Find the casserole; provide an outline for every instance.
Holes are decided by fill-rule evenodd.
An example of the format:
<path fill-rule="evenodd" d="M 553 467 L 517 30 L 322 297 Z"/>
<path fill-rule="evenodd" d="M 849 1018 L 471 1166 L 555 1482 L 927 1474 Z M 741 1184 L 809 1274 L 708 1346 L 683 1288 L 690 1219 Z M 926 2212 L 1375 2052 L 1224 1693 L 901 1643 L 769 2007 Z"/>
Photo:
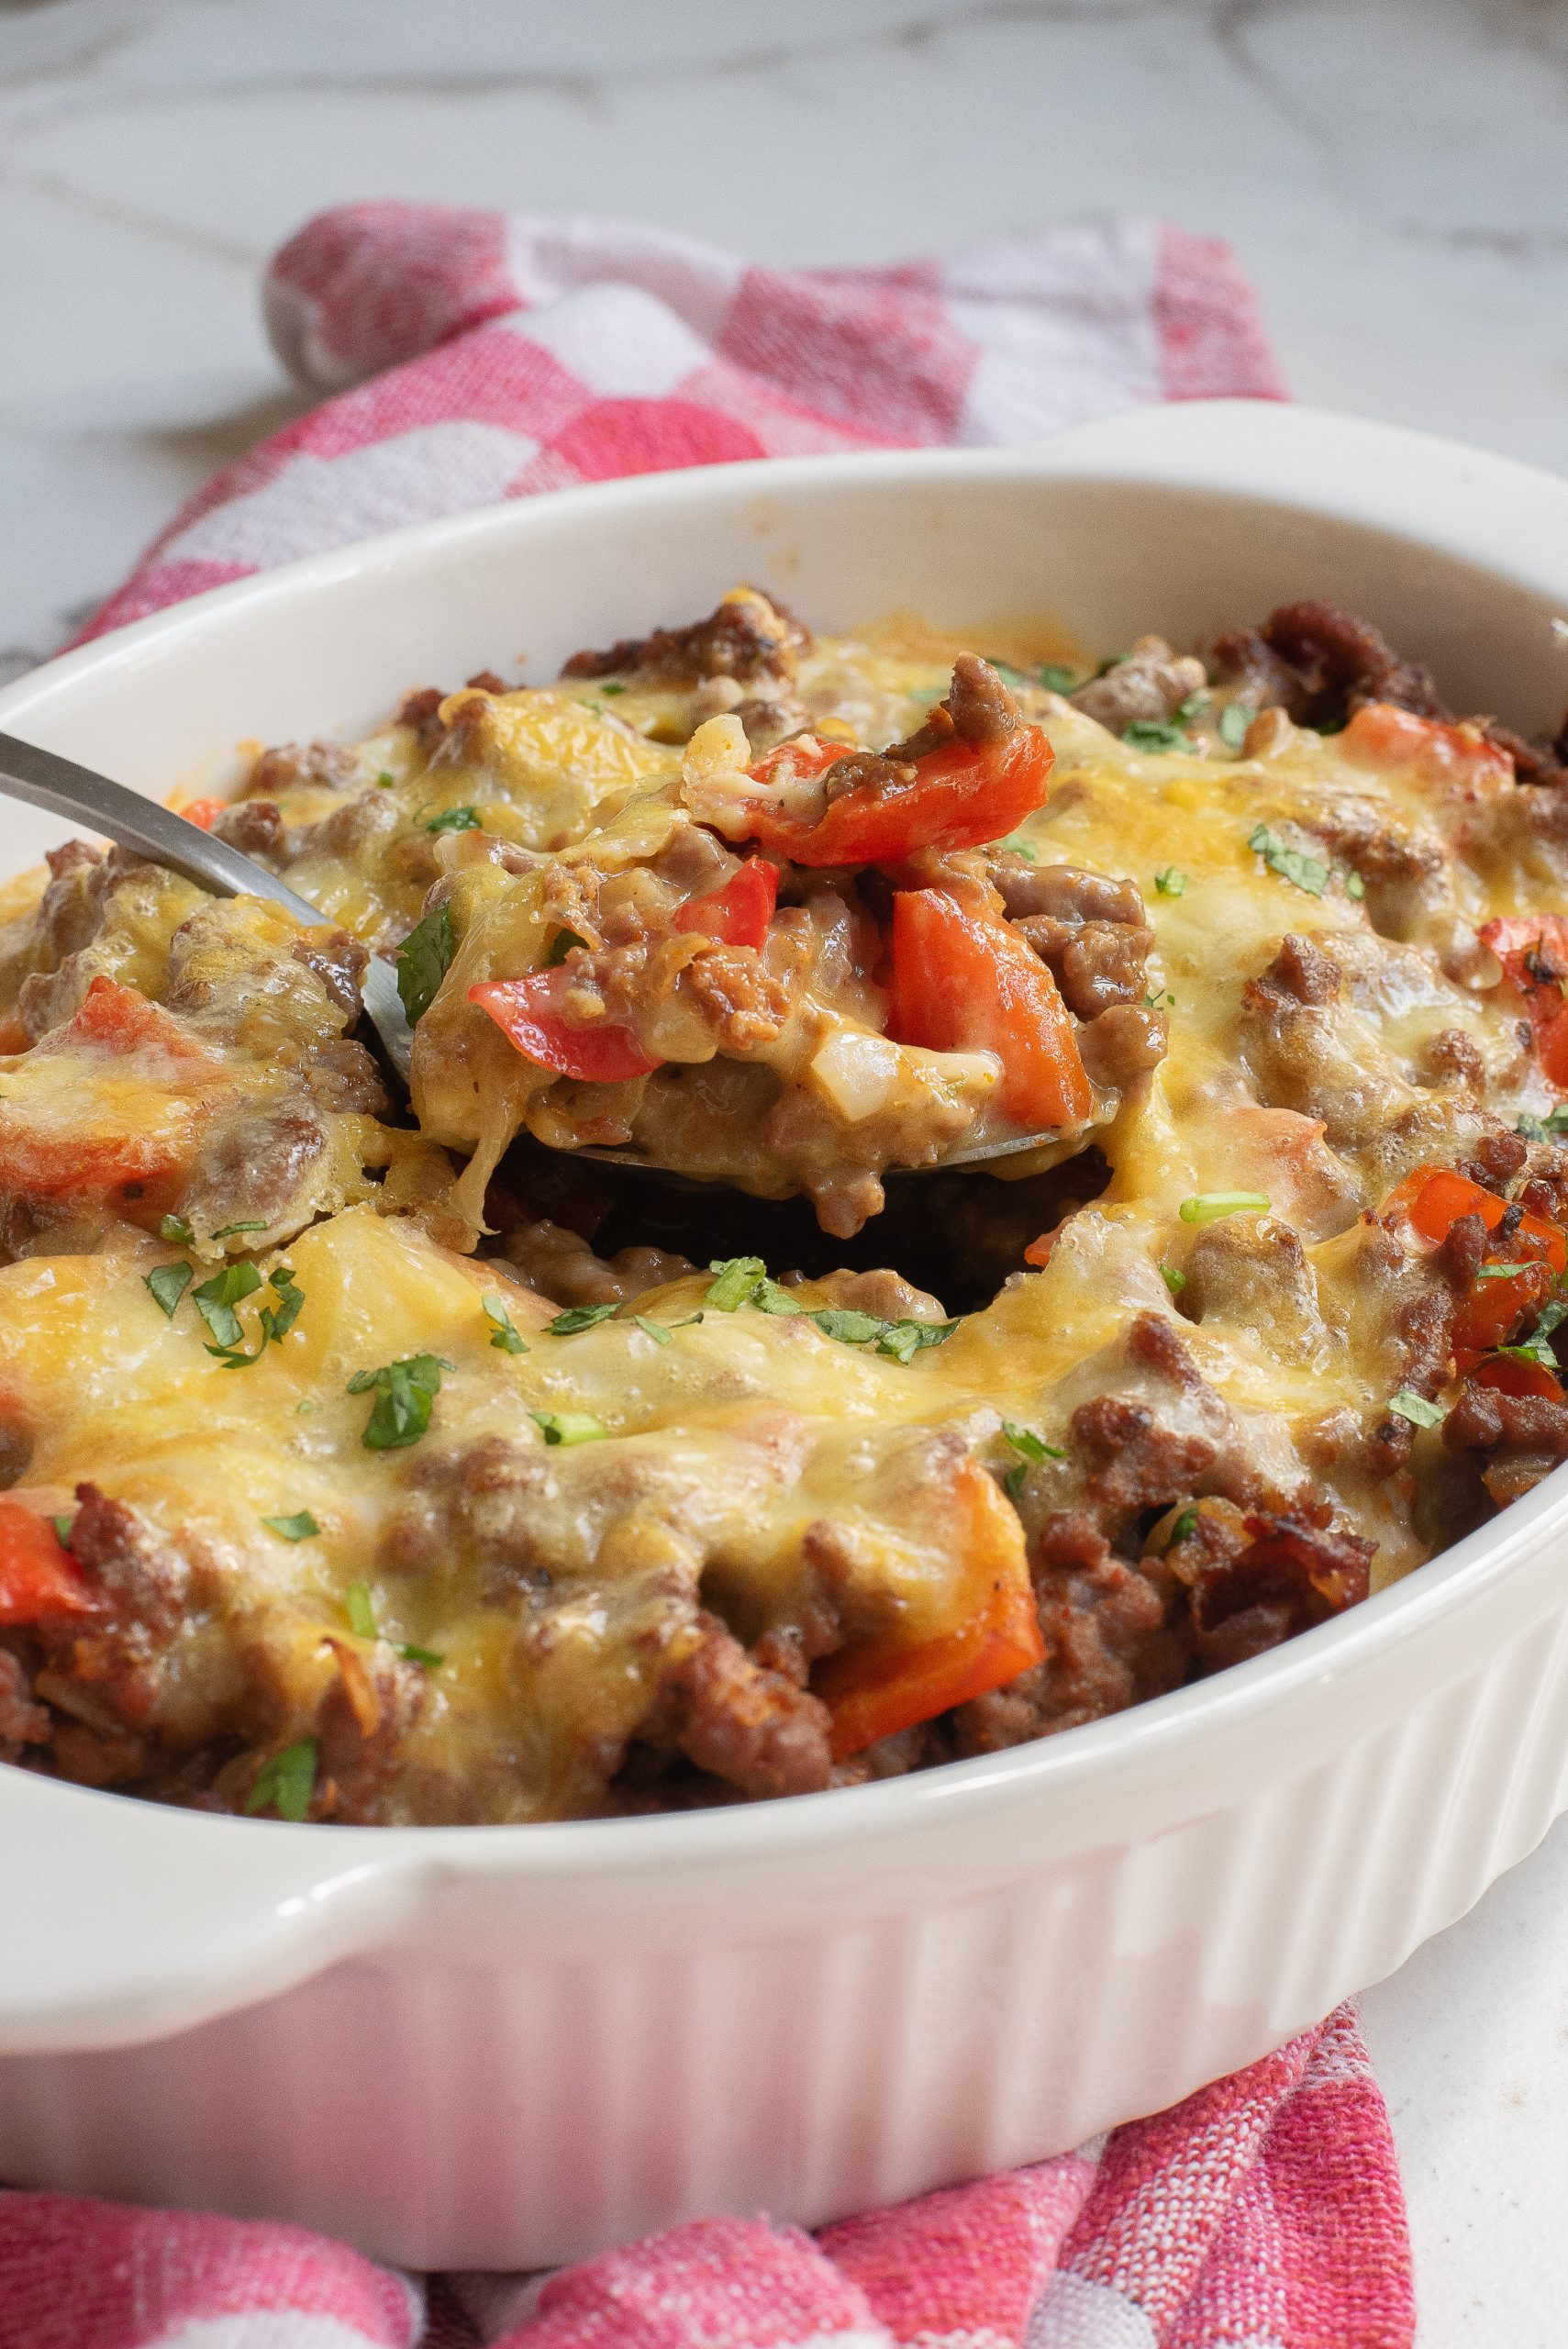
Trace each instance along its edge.
<path fill-rule="evenodd" d="M 1415 1576 L 1278 1653 L 1106 1723 L 911 1779 L 743 1811 L 544 1828 L 354 1833 L 164 1812 L 5 1772 L 0 1808 L 17 1906 L 33 1920 L 0 1965 L 0 2172 L 14 2179 L 298 2217 L 415 2264 L 512 2266 L 557 2260 L 704 2210 L 766 2208 L 806 2222 L 1065 2146 L 1251 2058 L 1394 1965 L 1541 1834 L 1560 1799 L 1565 1744 L 1553 1729 L 1565 1659 L 1550 1553 L 1562 1507 L 1556 1477 Z M 939 622 L 1046 605 L 1087 644 L 1153 626 L 1186 644 L 1307 587 L 1353 605 L 1440 674 L 1461 705 L 1498 704 L 1524 729 L 1553 718 L 1563 696 L 1551 554 L 1568 490 L 1517 468 L 1378 429 L 1226 404 L 1091 427 L 1029 455 L 833 460 L 628 484 L 405 533 L 220 594 L 56 664 L 5 697 L 0 721 L 152 789 L 214 786 L 236 721 L 272 735 L 361 727 L 410 682 L 487 650 L 500 612 L 538 673 L 606 628 L 691 608 L 749 572 L 833 626 L 912 600 Z M 18 864 L 47 842 L 30 819 L 16 826 Z"/>

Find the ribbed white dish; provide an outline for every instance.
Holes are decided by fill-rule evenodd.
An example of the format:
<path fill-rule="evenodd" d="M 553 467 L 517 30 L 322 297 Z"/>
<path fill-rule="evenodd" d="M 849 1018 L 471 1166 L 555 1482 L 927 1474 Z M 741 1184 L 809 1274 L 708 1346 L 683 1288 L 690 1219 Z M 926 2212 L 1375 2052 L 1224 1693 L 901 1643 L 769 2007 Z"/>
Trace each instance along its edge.
<path fill-rule="evenodd" d="M 767 2210 L 806 2222 L 1062 2149 L 1254 2058 L 1396 1965 L 1533 1845 L 1568 1800 L 1568 1485 L 1561 1473 L 1485 1530 L 1348 1616 L 1218 1679 L 1047 1742 L 874 1787 L 705 1815 L 518 1830 L 349 1831 L 170 1812 L 0 1769 L 0 2176 L 12 2181 L 292 2217 L 417 2266 L 548 2264 L 702 2211 Z M 740 575 L 777 587 L 816 625 L 839 628 L 901 605 L 954 623 L 1051 609 L 1096 648 L 1152 626 L 1190 642 L 1306 593 L 1346 600 L 1439 670 L 1454 701 L 1540 726 L 1568 700 L 1568 661 L 1550 623 L 1568 603 L 1568 484 L 1436 440 L 1290 410 L 1221 403 L 1126 417 L 1017 455 L 899 455 L 735 467 L 598 487 L 418 529 L 224 590 L 59 662 L 0 695 L 0 722 L 152 790 L 221 776 L 240 732 L 272 740 L 367 725 L 406 688 L 530 652 L 539 676 L 575 645 L 695 613 Z M 59 829 L 7 808 L 4 869 L 32 861 Z"/>

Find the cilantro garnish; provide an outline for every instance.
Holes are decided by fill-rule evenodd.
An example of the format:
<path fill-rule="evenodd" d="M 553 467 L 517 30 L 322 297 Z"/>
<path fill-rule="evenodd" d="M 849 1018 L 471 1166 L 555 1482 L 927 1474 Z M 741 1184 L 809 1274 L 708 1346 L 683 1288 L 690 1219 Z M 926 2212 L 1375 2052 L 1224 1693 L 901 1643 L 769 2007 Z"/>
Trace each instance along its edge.
<path fill-rule="evenodd" d="M 1168 1289 L 1173 1296 L 1179 1295 L 1187 1285 L 1187 1276 L 1184 1272 L 1173 1266 L 1162 1263 L 1160 1270 Z"/>
<path fill-rule="evenodd" d="M 1521 1343 L 1497 1346 L 1493 1352 L 1502 1356 L 1531 1363 L 1554 1372 L 1560 1367 L 1554 1352 L 1538 1331 Z"/>
<path fill-rule="evenodd" d="M 1173 719 L 1185 725 L 1197 718 L 1208 706 L 1212 697 L 1207 688 L 1199 688 L 1185 697 L 1173 713 Z"/>
<path fill-rule="evenodd" d="M 72 1513 L 62 1513 L 53 1517 L 51 1520 L 57 1539 L 61 1547 L 69 1551 L 72 1547 L 70 1537 L 74 1520 Z"/>
<path fill-rule="evenodd" d="M 1179 1212 L 1182 1220 L 1189 1224 L 1204 1225 L 1239 1213 L 1267 1213 L 1272 1204 L 1267 1195 L 1249 1192 L 1216 1192 L 1190 1197 L 1180 1204 Z"/>
<path fill-rule="evenodd" d="M 145 1277 L 145 1283 L 156 1302 L 166 1316 L 172 1319 L 193 1276 L 192 1267 L 184 1264 L 170 1264 L 156 1268 Z"/>
<path fill-rule="evenodd" d="M 497 1293 L 486 1293 L 481 1300 L 484 1312 L 493 1330 L 488 1341 L 491 1348 L 517 1355 L 528 1353 L 529 1349 L 514 1324 L 505 1301 Z"/>
<path fill-rule="evenodd" d="M 1218 722 L 1219 736 L 1227 746 L 1240 750 L 1252 720 L 1258 713 L 1254 707 L 1233 701 L 1222 710 Z"/>
<path fill-rule="evenodd" d="M 1055 663 L 1042 663 L 1035 671 L 1037 682 L 1047 690 L 1064 696 L 1071 694 L 1076 685 L 1076 673 L 1072 667 Z"/>
<path fill-rule="evenodd" d="M 865 1343 L 880 1336 L 887 1326 L 881 1319 L 854 1309 L 829 1308 L 812 1312 L 809 1317 L 823 1334 L 839 1341 L 851 1344 Z"/>
<path fill-rule="evenodd" d="M 195 1235 L 192 1226 L 184 1217 L 167 1213 L 161 1219 L 160 1225 L 160 1236 L 166 1241 L 189 1247 L 195 1245 Z"/>
<path fill-rule="evenodd" d="M 1019 855 L 1031 863 L 1037 862 L 1037 852 L 1034 846 L 1020 835 L 1008 835 L 996 844 L 999 848 Z"/>
<path fill-rule="evenodd" d="M 1178 897 L 1184 894 L 1187 885 L 1187 875 L 1173 866 L 1168 866 L 1155 874 L 1155 886 L 1159 895 L 1168 897 Z"/>
<path fill-rule="evenodd" d="M 957 1319 L 938 1323 L 908 1319 L 887 1324 L 876 1341 L 876 1351 L 906 1365 L 917 1353 L 942 1343 L 959 1326 Z"/>
<path fill-rule="evenodd" d="M 1118 652 L 1105 657 L 1098 664 L 1094 672 L 1095 679 L 1103 677 L 1126 662 L 1129 656 L 1125 652 Z"/>
<path fill-rule="evenodd" d="M 471 805 L 461 805 L 442 811 L 433 818 L 421 819 L 421 828 L 432 835 L 463 831 L 481 828 L 481 818 L 477 808 Z"/>
<path fill-rule="evenodd" d="M 1133 719 L 1123 728 L 1121 739 L 1126 743 L 1139 750 L 1161 753 L 1191 750 L 1192 745 L 1188 737 L 1180 727 L 1165 721 Z"/>
<path fill-rule="evenodd" d="M 1198 1520 L 1198 1513 L 1195 1508 L 1188 1508 L 1181 1512 L 1173 1528 L 1168 1547 L 1186 1540 L 1195 1531 Z"/>
<path fill-rule="evenodd" d="M 233 1307 L 262 1286 L 261 1275 L 253 1264 L 243 1260 L 232 1263 L 192 1291 L 193 1299 L 213 1340 L 207 1350 L 219 1354 L 230 1354 L 243 1347 L 244 1330 Z"/>
<path fill-rule="evenodd" d="M 1542 1119 L 1528 1113 L 1521 1115 L 1516 1123 L 1516 1131 L 1525 1138 L 1535 1141 L 1541 1141 L 1568 1133 L 1568 1101 L 1556 1106 Z"/>
<path fill-rule="evenodd" d="M 1503 1263 L 1495 1262 L 1481 1264 L 1477 1269 L 1476 1277 L 1486 1280 L 1516 1276 L 1535 1268 L 1531 1263 Z"/>
<path fill-rule="evenodd" d="M 1067 1456 L 1064 1449 L 1048 1443 L 1033 1431 L 1010 1420 L 1003 1419 L 1000 1427 L 1004 1439 L 1018 1457 L 1017 1464 L 1007 1470 L 1001 1482 L 1009 1498 L 1016 1502 L 1020 1497 L 1030 1466 L 1063 1459 Z"/>
<path fill-rule="evenodd" d="M 627 689 L 625 683 L 612 681 L 602 685 L 600 690 L 606 696 L 613 696 L 624 694 Z"/>
<path fill-rule="evenodd" d="M 278 1299 L 277 1306 L 262 1306 L 259 1319 L 266 1342 L 279 1342 L 293 1326 L 305 1302 L 304 1294 L 297 1286 L 292 1267 L 279 1264 L 270 1275 L 270 1283 Z"/>
<path fill-rule="evenodd" d="M 453 1369 L 451 1363 L 429 1353 L 418 1353 L 374 1369 L 357 1373 L 348 1383 L 347 1391 L 352 1395 L 373 1391 L 375 1400 L 361 1441 L 366 1449 L 380 1450 L 401 1448 L 416 1442 L 428 1429 L 435 1397 L 440 1390 L 442 1372 Z"/>
<path fill-rule="evenodd" d="M 1328 863 L 1290 847 L 1265 824 L 1259 824 L 1248 840 L 1249 848 L 1262 856 L 1270 870 L 1307 893 L 1320 897 L 1325 894 L 1333 873 Z"/>
<path fill-rule="evenodd" d="M 317 1740 L 306 1737 L 281 1750 L 262 1763 L 243 1806 L 246 1815 L 254 1815 L 271 1806 L 284 1820 L 299 1822 L 306 1819 L 314 1791 L 318 1752 Z"/>
<path fill-rule="evenodd" d="M 241 1234 L 265 1230 L 268 1227 L 265 1219 L 245 1219 L 232 1222 L 215 1230 L 210 1236 L 214 1241 Z"/>
<path fill-rule="evenodd" d="M 456 942 L 449 907 L 444 903 L 422 918 L 399 947 L 396 961 L 397 988 L 410 1024 L 416 1024 L 432 1004 L 455 954 Z"/>
<path fill-rule="evenodd" d="M 545 1335 L 564 1336 L 577 1333 L 609 1319 L 619 1310 L 620 1299 L 606 1303 L 576 1307 L 564 1310 L 545 1325 Z"/>
<path fill-rule="evenodd" d="M 376 783 L 382 787 L 390 787 L 395 783 L 395 777 L 391 770 L 382 769 L 377 773 Z"/>
<path fill-rule="evenodd" d="M 669 1328 L 654 1321 L 647 1317 L 638 1314 L 629 1317 L 631 1323 L 657 1343 L 662 1346 L 673 1342 L 672 1333 Z"/>
<path fill-rule="evenodd" d="M 395 1652 L 401 1659 L 433 1669 L 439 1668 L 445 1662 L 445 1653 L 434 1652 L 412 1642 L 394 1642 Z"/>
<path fill-rule="evenodd" d="M 349 1584 L 343 1594 L 344 1609 L 351 1631 L 358 1638 L 374 1641 L 379 1635 L 372 1595 L 368 1584 L 361 1579 Z"/>
<path fill-rule="evenodd" d="M 311 1511 L 303 1509 L 292 1515 L 264 1516 L 260 1521 L 284 1539 L 293 1542 L 319 1535 L 321 1528 Z"/>
<path fill-rule="evenodd" d="M 1390 1412 L 1417 1427 L 1429 1428 L 1438 1425 L 1447 1416 L 1444 1408 L 1407 1387 L 1390 1397 L 1387 1407 Z"/>
<path fill-rule="evenodd" d="M 761 1257 L 749 1256 L 711 1262 L 708 1268 L 716 1276 L 704 1296 L 704 1305 L 731 1313 L 752 1300 L 755 1292 L 767 1277 L 766 1267 Z"/>
<path fill-rule="evenodd" d="M 567 1447 L 608 1437 L 608 1431 L 598 1419 L 589 1413 L 533 1411 L 528 1414 L 539 1427 L 547 1445 Z"/>
<path fill-rule="evenodd" d="M 569 928 L 562 928 L 557 931 L 544 958 L 543 967 L 553 968 L 561 965 L 573 948 L 588 949 L 588 941 Z"/>

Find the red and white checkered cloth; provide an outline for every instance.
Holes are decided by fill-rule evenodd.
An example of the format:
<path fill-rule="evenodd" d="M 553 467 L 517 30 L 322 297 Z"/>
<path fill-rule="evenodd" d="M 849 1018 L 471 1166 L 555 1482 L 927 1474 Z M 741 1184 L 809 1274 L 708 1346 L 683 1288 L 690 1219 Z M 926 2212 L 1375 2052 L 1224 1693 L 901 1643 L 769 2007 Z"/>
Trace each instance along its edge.
<path fill-rule="evenodd" d="M 744 457 L 878 446 L 1014 443 L 1135 403 L 1217 395 L 1282 395 L 1248 288 L 1225 249 L 1154 221 L 1105 220 L 883 270 L 765 271 L 688 240 L 634 226 L 374 204 L 313 221 L 276 257 L 266 284 L 272 340 L 296 377 L 333 397 L 217 477 L 188 505 L 92 626 L 96 634 L 214 584 L 396 525 L 573 483 Z M 418 2285 L 299 2229 L 22 2193 L 0 2197 L 0 2343 L 9 2349 L 465 2349 L 482 2341 L 528 2349 L 1410 2349 L 1415 2322 L 1403 2203 L 1385 2111 L 1348 2010 L 1259 2065 L 1074 2154 L 806 2234 L 760 2218 L 693 2224 L 543 2279 L 462 2277 Z"/>

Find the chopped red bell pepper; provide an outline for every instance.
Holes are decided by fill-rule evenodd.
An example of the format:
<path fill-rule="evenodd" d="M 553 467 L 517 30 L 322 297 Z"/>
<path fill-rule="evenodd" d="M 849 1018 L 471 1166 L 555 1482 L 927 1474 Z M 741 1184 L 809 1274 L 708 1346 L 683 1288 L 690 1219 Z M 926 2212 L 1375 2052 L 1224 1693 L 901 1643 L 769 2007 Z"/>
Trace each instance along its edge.
<path fill-rule="evenodd" d="M 631 1028 L 606 1020 L 586 1023 L 570 1018 L 562 1006 L 572 981 L 564 968 L 534 971 L 519 978 L 480 983 L 468 989 L 468 1000 L 484 1010 L 521 1055 L 556 1074 L 588 1082 L 620 1082 L 649 1074 L 662 1063 L 645 1052 Z"/>
<path fill-rule="evenodd" d="M 817 1665 L 812 1686 L 831 1714 L 830 1748 L 840 1761 L 898 1732 L 1007 1684 L 1044 1659 L 1045 1646 L 1035 1608 L 1020 1521 L 984 1471 L 967 1459 L 959 1472 L 969 1602 L 962 1620 L 945 1633 L 922 1641 L 876 1640 L 840 1651 Z"/>
<path fill-rule="evenodd" d="M 1568 1004 L 1562 982 L 1568 978 L 1568 920 L 1560 915 L 1500 918 L 1485 923 L 1478 932 L 1481 941 L 1492 949 L 1503 965 L 1506 981 L 1519 996 L 1531 1027 L 1537 1061 L 1549 1082 L 1560 1091 L 1568 1091 Z"/>
<path fill-rule="evenodd" d="M 1452 1328 L 1455 1358 L 1462 1372 L 1507 1339 L 1519 1318 L 1542 1307 L 1568 1263 L 1568 1240 L 1558 1226 L 1532 1213 L 1524 1213 L 1502 1245 L 1507 1261 L 1526 1267 L 1513 1276 L 1477 1278 L 1460 1305 Z M 1490 1231 L 1496 1230 L 1508 1211 L 1508 1202 L 1451 1169 L 1418 1168 L 1396 1187 L 1385 1204 L 1384 1217 L 1403 1216 L 1423 1239 L 1439 1245 L 1460 1218 L 1476 1213 Z"/>
<path fill-rule="evenodd" d="M 83 1044 L 115 1052 L 131 1052 L 143 1044 L 156 1045 L 180 1058 L 192 1060 L 210 1058 L 205 1047 L 169 1012 L 136 989 L 100 974 L 93 977 L 83 1000 L 71 1020 L 50 1041 L 50 1050 L 68 1050 Z"/>
<path fill-rule="evenodd" d="M 962 905 L 944 890 L 913 890 L 895 896 L 893 924 L 893 1010 L 887 1032 L 897 1041 L 940 1051 L 990 1051 L 1002 1059 L 1003 1075 L 996 1100 L 1004 1115 L 1024 1130 L 1036 1130 L 1075 1124 L 1091 1114 L 1093 1098 L 1069 1016 L 1050 971 L 1009 925 Z"/>
<path fill-rule="evenodd" d="M 26 1027 L 18 1016 L 11 1015 L 0 1018 L 0 1056 L 19 1055 L 28 1049 L 32 1041 Z"/>
<path fill-rule="evenodd" d="M 1518 1397 L 1537 1397 L 1561 1400 L 1564 1392 L 1561 1382 L 1543 1364 L 1493 1354 L 1468 1371 L 1473 1384 Z"/>
<path fill-rule="evenodd" d="M 673 927 L 677 931 L 701 933 L 720 943 L 762 950 L 779 896 L 780 875 L 777 866 L 760 857 L 751 857 L 721 887 L 686 900 L 674 915 Z"/>
<path fill-rule="evenodd" d="M 795 863 L 812 866 L 896 863 L 923 849 L 959 849 L 984 845 L 1007 834 L 1045 802 L 1054 751 L 1042 729 L 1027 724 L 998 739 L 974 745 L 956 739 L 907 763 L 908 779 L 889 786 L 878 780 L 856 785 L 830 802 L 817 821 L 806 826 L 759 802 L 750 825 L 751 837 Z M 818 744 L 806 761 L 797 744 L 786 743 L 748 771 L 760 784 L 771 781 L 789 753 L 796 774 L 822 774 L 849 752 L 838 744 Z"/>
<path fill-rule="evenodd" d="M 1510 755 L 1474 727 L 1424 718 L 1389 703 L 1369 702 L 1358 708 L 1338 738 L 1337 749 L 1362 763 L 1374 766 L 1416 768 L 1426 780 L 1459 783 L 1471 787 L 1510 782 L 1514 770 Z"/>
<path fill-rule="evenodd" d="M 209 832 L 215 820 L 229 804 L 219 796 L 199 797 L 177 810 L 186 820 Z"/>
<path fill-rule="evenodd" d="M 83 1616 L 95 1611 L 95 1597 L 59 1540 L 52 1523 L 13 1497 L 0 1496 L 0 1627 L 29 1626 L 50 1620 Z"/>

